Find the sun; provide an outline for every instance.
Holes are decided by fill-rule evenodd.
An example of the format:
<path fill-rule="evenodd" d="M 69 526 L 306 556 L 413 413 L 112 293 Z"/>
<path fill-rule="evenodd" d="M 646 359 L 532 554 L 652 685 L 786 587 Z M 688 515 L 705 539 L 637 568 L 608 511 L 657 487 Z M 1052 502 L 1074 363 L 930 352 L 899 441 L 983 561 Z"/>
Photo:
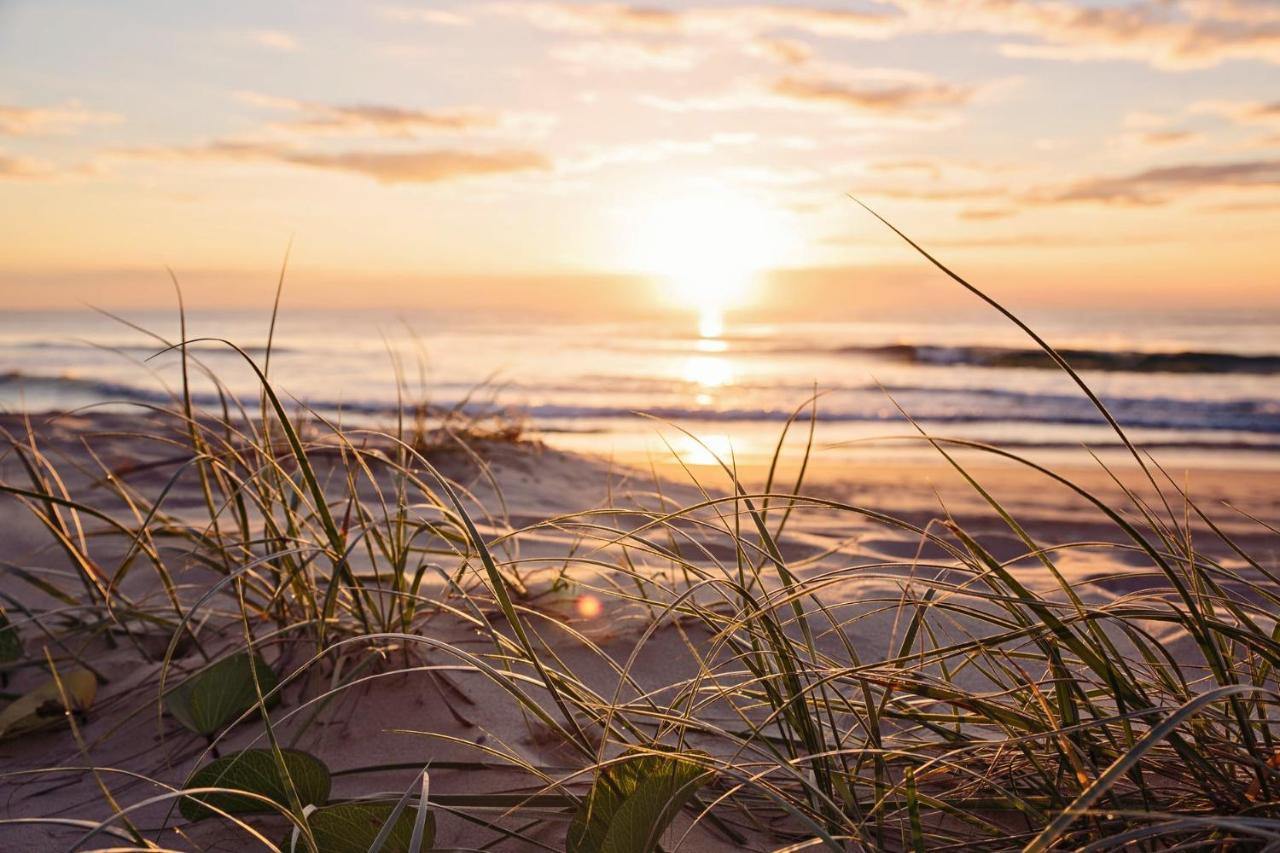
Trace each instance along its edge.
<path fill-rule="evenodd" d="M 659 279 L 662 297 L 672 305 L 698 313 L 701 337 L 717 337 L 722 334 L 724 310 L 746 304 L 753 297 L 759 274 L 782 260 L 790 239 L 786 221 L 778 211 L 749 196 L 725 190 L 712 189 L 657 201 L 638 210 L 629 225 L 627 241 L 634 266 Z"/>

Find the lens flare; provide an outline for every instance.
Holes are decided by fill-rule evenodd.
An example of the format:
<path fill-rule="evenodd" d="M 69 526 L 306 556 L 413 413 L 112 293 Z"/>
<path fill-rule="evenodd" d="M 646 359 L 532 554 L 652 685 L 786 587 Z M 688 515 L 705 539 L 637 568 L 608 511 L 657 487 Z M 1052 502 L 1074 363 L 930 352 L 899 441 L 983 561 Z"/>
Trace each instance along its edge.
<path fill-rule="evenodd" d="M 594 619 L 600 616 L 603 610 L 603 604 L 596 596 L 589 594 L 585 594 L 578 597 L 576 604 L 576 609 L 579 616 L 584 619 L 589 620 Z"/>

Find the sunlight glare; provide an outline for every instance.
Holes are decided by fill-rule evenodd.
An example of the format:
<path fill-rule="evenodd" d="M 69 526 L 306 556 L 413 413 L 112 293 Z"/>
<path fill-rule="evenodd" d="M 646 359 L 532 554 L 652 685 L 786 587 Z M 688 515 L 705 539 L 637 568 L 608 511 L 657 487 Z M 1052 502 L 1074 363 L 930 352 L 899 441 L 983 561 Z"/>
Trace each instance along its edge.
<path fill-rule="evenodd" d="M 705 389 L 721 388 L 733 383 L 733 372 L 732 367 L 728 359 L 720 356 L 710 355 L 696 355 L 690 357 L 686 362 L 684 368 L 684 377 L 686 381 Z"/>
<path fill-rule="evenodd" d="M 675 446 L 678 455 L 687 465 L 719 465 L 721 461 L 730 465 L 733 455 L 732 442 L 727 434 L 703 434 L 696 439 L 685 435 L 681 435 Z"/>
<path fill-rule="evenodd" d="M 724 322 L 723 309 L 719 306 L 703 305 L 699 313 L 699 336 L 704 339 L 718 339 L 724 334 Z"/>
<path fill-rule="evenodd" d="M 662 298 L 676 306 L 697 313 L 699 334 L 704 338 L 718 338 L 724 333 L 724 311 L 750 302 L 759 273 L 781 262 L 788 247 L 788 228 L 779 212 L 746 195 L 720 190 L 706 190 L 680 198 L 663 201 L 638 211 L 628 240 L 634 265 L 662 279 Z"/>

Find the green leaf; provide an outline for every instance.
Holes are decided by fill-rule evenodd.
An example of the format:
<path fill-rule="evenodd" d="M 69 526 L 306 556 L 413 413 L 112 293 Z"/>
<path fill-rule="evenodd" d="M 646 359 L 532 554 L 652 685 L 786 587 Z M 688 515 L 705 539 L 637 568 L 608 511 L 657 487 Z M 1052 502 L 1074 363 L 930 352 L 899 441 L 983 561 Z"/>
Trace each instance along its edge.
<path fill-rule="evenodd" d="M 278 678 L 261 657 L 255 653 L 252 657 L 246 652 L 240 652 L 222 660 L 189 678 L 165 696 L 166 708 L 179 722 L 192 731 L 208 737 L 257 704 L 253 676 L 255 671 L 263 694 L 278 686 Z M 273 695 L 265 702 L 269 709 L 279 701 L 279 695 Z"/>
<path fill-rule="evenodd" d="M 0 609 L 0 663 L 18 661 L 22 655 L 23 651 L 22 642 L 15 627 L 13 627 L 4 611 Z"/>
<path fill-rule="evenodd" d="M 307 821 L 320 853 L 367 853 L 394 809 L 395 804 L 383 801 L 353 801 L 323 807 L 315 810 L 308 816 Z M 416 809 L 406 807 L 401 813 L 392 831 L 383 843 L 380 853 L 418 853 L 411 848 Z M 429 812 L 426 816 L 423 838 L 420 846 L 423 851 L 434 845 L 435 827 L 434 815 Z"/>
<path fill-rule="evenodd" d="M 91 706 L 96 696 L 97 684 L 95 676 L 86 670 L 76 670 L 58 676 L 62 686 L 61 692 L 56 681 L 52 679 L 17 699 L 0 711 L 0 738 L 40 729 L 63 721 L 66 710 L 83 711 Z M 70 708 L 62 702 L 62 691 L 65 691 Z"/>
<path fill-rule="evenodd" d="M 650 853 L 677 814 L 711 775 L 695 762 L 679 755 L 635 754 L 617 763 L 610 765 L 598 774 L 587 797 L 570 827 L 566 841 L 566 853 Z"/>
<path fill-rule="evenodd" d="M 187 788 L 228 788 L 263 796 L 287 809 L 290 803 L 287 783 L 271 750 L 252 749 L 235 753 L 218 759 L 197 770 L 187 782 Z M 320 805 L 328 799 L 331 782 L 329 770 L 323 762 L 308 753 L 286 749 L 281 751 L 284 766 L 302 805 Z M 277 811 L 260 799 L 228 793 L 202 793 L 181 800 L 180 812 L 192 822 L 219 815 L 207 806 L 212 806 L 229 814 L 251 814 Z"/>

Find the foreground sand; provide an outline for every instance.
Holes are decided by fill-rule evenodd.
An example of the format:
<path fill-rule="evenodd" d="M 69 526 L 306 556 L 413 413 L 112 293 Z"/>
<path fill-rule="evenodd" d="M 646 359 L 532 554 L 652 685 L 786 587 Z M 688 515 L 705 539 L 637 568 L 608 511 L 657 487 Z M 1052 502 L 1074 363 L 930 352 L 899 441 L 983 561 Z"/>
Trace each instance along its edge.
<path fill-rule="evenodd" d="M 489 683 L 462 671 L 392 673 L 340 695 L 295 744 L 322 756 L 336 770 L 335 795 L 403 790 L 413 767 L 433 763 L 432 791 L 448 804 L 464 807 L 472 794 L 536 791 L 529 778 L 497 767 L 481 773 L 471 763 L 489 760 L 482 750 L 500 745 L 557 777 L 573 771 L 569 754 Z M 493 513 L 483 532 L 494 537 L 589 508 L 683 507 L 732 490 L 724 472 L 699 466 L 695 484 L 681 466 L 662 459 L 650 470 L 560 452 L 537 444 L 480 444 L 475 448 L 501 492 L 504 513 L 478 460 L 460 451 L 441 451 L 432 461 Z M 108 679 L 80 730 L 82 745 L 65 728 L 0 743 L 0 773 L 51 767 L 115 768 L 178 786 L 205 753 L 206 744 L 160 713 L 157 688 L 166 636 L 155 636 L 156 657 L 141 661 L 135 648 L 94 640 L 77 649 Z M 832 588 L 827 596 L 858 616 L 847 631 L 863 661 L 891 655 L 900 622 L 886 602 L 902 594 L 917 566 L 946 557 L 920 537 L 855 514 L 797 510 L 782 541 L 784 556 L 805 574 L 846 566 L 867 566 L 866 576 Z M 1088 546 L 1087 542 L 1116 541 L 1117 531 L 1080 497 L 1027 471 L 985 461 L 971 471 L 1041 543 L 1082 543 L 1060 555 L 1059 566 L 1086 601 L 1107 601 L 1161 584 L 1140 554 Z M 999 559 L 1015 560 L 1026 550 L 971 488 L 946 464 L 824 466 L 819 459 L 807 471 L 805 494 L 873 509 L 943 534 L 947 517 L 976 534 Z M 161 426 L 132 415 L 36 418 L 31 425 L 42 451 L 62 463 L 72 495 L 91 494 L 100 475 L 87 448 L 135 489 L 154 496 L 164 487 L 182 455 L 174 447 L 136 437 Z M 625 661 L 653 619 L 652 610 L 619 597 L 620 582 L 578 560 L 567 573 L 579 584 L 565 591 L 550 586 L 550 571 L 529 570 L 527 606 L 550 621 L 568 622 L 617 661 Z M 94 820 L 110 815 L 100 784 L 124 806 L 160 792 L 152 781 L 116 773 L 92 774 L 82 769 L 47 775 L 7 776 L 0 788 L 0 817 Z M 1174 474 L 1240 544 L 1269 566 L 1278 563 L 1277 539 L 1248 517 L 1280 522 L 1280 491 L 1271 472 L 1198 470 Z M 7 605 L 50 610 L 55 604 L 9 574 L 12 567 L 65 569 L 39 521 L 15 499 L 0 495 L 0 552 Z M 661 625 L 647 640 L 630 673 L 646 689 L 657 691 L 695 669 L 684 643 L 706 642 L 694 626 Z M 0 825 L 0 850 L 64 850 L 82 834 L 84 826 Z M 245 850 L 252 844 L 214 821 L 155 836 L 178 849 Z M 535 529 L 516 538 L 521 560 L 568 558 L 580 537 L 566 524 Z M 600 660 L 548 629 L 545 639 L 574 671 L 607 695 L 617 689 L 617 678 Z M 437 846 L 478 846 L 495 841 L 495 834 L 453 815 L 440 813 Z M 444 613 L 424 620 L 418 631 L 481 653 L 486 644 Z M 690 532 L 708 569 L 733 565 L 736 554 L 710 526 Z M 1125 497 L 1106 472 L 1085 465 L 1058 471 L 1118 506 Z M 700 824 L 683 839 L 683 850 L 740 849 L 738 844 Z M 166 507 L 198 515 L 202 508 L 196 480 L 187 476 L 167 498 Z M 190 602 L 213 580 L 173 556 Z M 243 725 L 222 742 L 223 751 L 260 742 L 260 726 Z M 1017 570 L 1028 585 L 1049 591 L 1053 581 L 1031 561 L 1020 561 Z M 124 587 L 137 600 L 158 596 L 154 581 L 139 572 Z M 553 849 L 562 844 L 563 822 L 552 821 L 530 832 Z M 300 690 L 293 690 L 277 713 L 283 733 L 296 721 Z M 167 809 L 158 805 L 140 810 L 135 819 L 146 830 L 160 827 Z M 0 462 L 3 482 L 21 484 L 23 472 L 11 453 Z M 765 470 L 754 464 L 738 471 L 748 492 L 761 487 Z M 29 654 L 40 652 L 42 637 L 30 623 L 22 630 Z M 39 676 L 34 667 L 16 672 L 10 690 L 19 691 Z M 305 661 L 305 649 L 272 657 L 282 668 Z M 423 651 L 417 664 L 453 665 L 448 656 Z M 16 436 L 27 428 L 20 418 L 4 416 L 0 425 Z M 121 545 L 103 543 L 100 564 L 110 566 Z M 199 665 L 189 651 L 174 661 L 176 673 Z M 621 512 L 606 518 L 621 530 L 639 523 Z M 1204 539 L 1210 555 L 1229 563 L 1233 555 Z M 778 478 L 787 492 L 795 474 L 792 460 Z M 361 774 L 361 768 L 392 763 L 402 770 Z M 768 850 L 768 840 L 748 834 L 747 847 Z M 603 603 L 600 614 L 581 604 L 587 597 Z M 1129 485 L 1143 482 L 1130 470 L 1120 472 Z M 216 617 L 207 626 L 209 638 L 219 637 Z M 682 815 L 673 838 L 679 839 L 689 817 Z M 281 837 L 279 822 L 268 825 L 268 836 Z M 1167 644 L 1176 655 L 1181 638 L 1171 635 Z M 86 847 L 110 846 L 101 834 Z M 298 684 L 313 693 L 319 681 Z M 498 849 L 524 849 L 519 841 Z"/>

